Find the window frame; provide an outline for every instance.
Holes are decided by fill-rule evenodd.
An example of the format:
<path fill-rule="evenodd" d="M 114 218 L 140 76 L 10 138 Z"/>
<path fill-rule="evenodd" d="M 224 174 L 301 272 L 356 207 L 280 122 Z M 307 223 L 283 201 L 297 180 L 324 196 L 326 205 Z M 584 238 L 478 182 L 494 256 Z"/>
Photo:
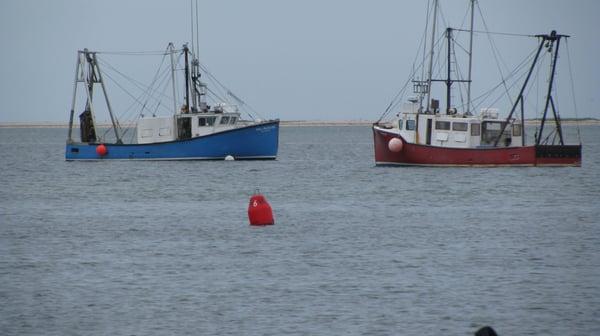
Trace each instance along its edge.
<path fill-rule="evenodd" d="M 479 123 L 471 123 L 470 125 L 471 129 L 470 134 L 472 136 L 481 136 L 481 124 Z"/>
<path fill-rule="evenodd" d="M 444 121 L 438 120 L 436 121 L 434 126 L 435 130 L 448 131 L 451 129 L 451 122 L 449 121 Z"/>
<path fill-rule="evenodd" d="M 467 132 L 469 129 L 469 124 L 466 122 L 452 122 L 452 130 L 454 131 L 463 132 Z M 464 125 L 464 129 L 459 129 L 454 126 L 459 126 L 459 124 L 462 128 Z"/>

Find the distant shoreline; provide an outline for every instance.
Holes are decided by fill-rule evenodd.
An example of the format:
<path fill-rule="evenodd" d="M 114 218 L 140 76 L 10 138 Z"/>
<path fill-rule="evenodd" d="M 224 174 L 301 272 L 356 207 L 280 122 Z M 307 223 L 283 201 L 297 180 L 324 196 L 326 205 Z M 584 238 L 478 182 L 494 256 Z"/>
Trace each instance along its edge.
<path fill-rule="evenodd" d="M 375 121 L 355 120 L 340 120 L 332 121 L 310 120 L 289 120 L 287 121 L 281 121 L 280 124 L 283 127 L 315 127 L 348 126 L 371 126 Z M 68 123 L 64 122 L 0 122 L 0 128 L 68 128 Z M 581 126 L 600 125 L 600 119 L 590 118 L 583 118 L 581 119 L 568 119 L 562 120 L 562 124 L 566 126 L 571 126 L 579 124 Z M 535 125 L 540 123 L 540 120 L 525 120 L 525 125 Z M 99 128 L 109 128 L 113 125 L 105 123 L 100 123 Z M 134 125 L 122 124 L 121 127 L 132 127 Z M 75 124 L 74 127 L 78 128 L 79 124 Z"/>

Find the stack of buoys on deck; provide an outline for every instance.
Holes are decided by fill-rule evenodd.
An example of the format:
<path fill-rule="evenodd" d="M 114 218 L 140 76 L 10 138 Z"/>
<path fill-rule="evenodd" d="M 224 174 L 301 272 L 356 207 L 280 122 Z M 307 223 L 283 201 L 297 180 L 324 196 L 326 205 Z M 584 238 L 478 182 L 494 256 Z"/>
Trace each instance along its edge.
<path fill-rule="evenodd" d="M 273 225 L 274 223 L 273 213 L 271 207 L 264 196 L 257 191 L 250 199 L 248 209 L 248 214 L 250 225 L 257 226 Z"/>

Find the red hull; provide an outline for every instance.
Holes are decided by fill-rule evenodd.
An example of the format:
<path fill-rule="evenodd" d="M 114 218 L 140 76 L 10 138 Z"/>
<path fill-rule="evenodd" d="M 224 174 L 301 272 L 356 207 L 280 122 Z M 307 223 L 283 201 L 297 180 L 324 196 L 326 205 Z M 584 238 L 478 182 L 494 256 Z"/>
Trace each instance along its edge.
<path fill-rule="evenodd" d="M 534 146 L 491 148 L 450 148 L 408 143 L 398 135 L 373 127 L 375 159 L 377 165 L 411 165 L 434 166 L 581 166 L 581 145 L 557 146 Z M 400 152 L 392 152 L 388 147 L 388 143 L 393 138 L 400 138 L 403 144 Z"/>

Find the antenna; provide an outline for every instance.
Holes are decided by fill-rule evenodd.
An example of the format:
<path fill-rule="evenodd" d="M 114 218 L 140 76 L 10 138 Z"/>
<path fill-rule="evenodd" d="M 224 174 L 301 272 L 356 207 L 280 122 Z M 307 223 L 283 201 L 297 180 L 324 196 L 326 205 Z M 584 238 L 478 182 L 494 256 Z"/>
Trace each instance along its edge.
<path fill-rule="evenodd" d="M 474 5 L 476 0 L 471 0 L 471 16 L 470 29 L 469 34 L 470 32 L 469 52 L 468 53 L 469 57 L 467 85 L 467 105 L 466 114 L 469 115 L 471 114 L 471 91 L 472 69 L 472 54 L 473 40 L 474 18 Z"/>

